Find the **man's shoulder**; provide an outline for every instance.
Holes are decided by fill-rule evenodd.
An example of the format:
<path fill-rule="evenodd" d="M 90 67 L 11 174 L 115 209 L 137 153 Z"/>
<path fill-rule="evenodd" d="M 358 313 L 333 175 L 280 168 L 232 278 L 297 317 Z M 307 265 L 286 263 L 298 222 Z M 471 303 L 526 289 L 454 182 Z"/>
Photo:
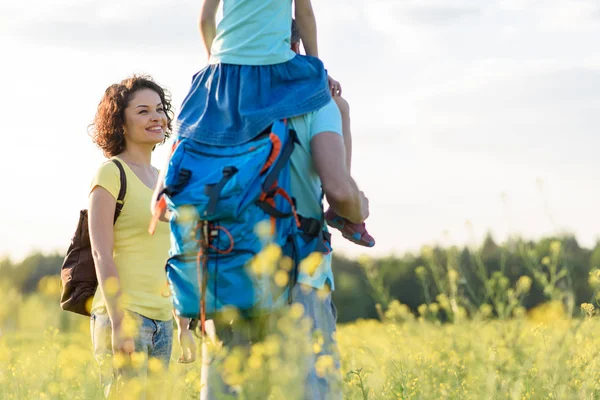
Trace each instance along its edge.
<path fill-rule="evenodd" d="M 333 99 L 318 110 L 299 116 L 290 119 L 292 127 L 296 130 L 299 137 L 304 136 L 310 139 L 316 135 L 323 132 L 330 131 L 342 135 L 342 126 L 340 110 Z"/>

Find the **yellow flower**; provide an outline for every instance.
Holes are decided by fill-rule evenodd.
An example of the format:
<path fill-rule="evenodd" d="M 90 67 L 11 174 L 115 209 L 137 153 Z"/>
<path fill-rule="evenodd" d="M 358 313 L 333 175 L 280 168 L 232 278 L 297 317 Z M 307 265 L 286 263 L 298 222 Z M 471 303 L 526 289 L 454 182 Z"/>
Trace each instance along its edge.
<path fill-rule="evenodd" d="M 359 256 L 357 260 L 360 265 L 364 268 L 368 268 L 373 264 L 373 260 L 368 256 L 364 254 L 363 254 Z"/>
<path fill-rule="evenodd" d="M 270 243 L 262 251 L 255 256 L 251 262 L 251 268 L 255 275 L 272 274 L 275 270 L 278 260 L 281 256 L 282 252 L 281 248 L 278 245 Z"/>
<path fill-rule="evenodd" d="M 134 337 L 138 335 L 139 329 L 139 322 L 128 314 L 125 315 L 122 321 L 121 328 L 121 334 L 126 337 Z"/>
<path fill-rule="evenodd" d="M 442 293 L 437 296 L 436 299 L 438 301 L 439 305 L 442 309 L 449 310 L 450 308 L 450 302 L 446 294 Z"/>
<path fill-rule="evenodd" d="M 112 296 L 116 295 L 119 289 L 119 282 L 117 278 L 113 276 L 108 278 L 104 281 L 104 291 L 108 296 Z"/>
<path fill-rule="evenodd" d="M 593 270 L 589 272 L 589 276 L 588 281 L 591 287 L 596 288 L 600 287 L 600 269 L 593 269 Z"/>
<path fill-rule="evenodd" d="M 223 364 L 223 369 L 225 374 L 232 374 L 236 373 L 241 370 L 242 364 L 242 357 L 240 353 L 235 351 L 228 356 L 225 360 Z"/>
<path fill-rule="evenodd" d="M 546 256 L 542 258 L 541 263 L 546 266 L 550 265 L 551 261 L 550 257 Z"/>
<path fill-rule="evenodd" d="M 287 272 L 283 270 L 278 270 L 275 275 L 275 279 L 274 279 L 277 286 L 282 288 L 288 284 L 289 280 L 289 276 Z"/>
<path fill-rule="evenodd" d="M 454 283 L 457 281 L 458 277 L 458 273 L 457 271 L 453 269 L 449 269 L 448 272 L 448 278 L 450 282 Z"/>
<path fill-rule="evenodd" d="M 493 309 L 493 307 L 489 304 L 486 303 L 486 304 L 481 305 L 479 309 L 481 315 L 485 318 L 486 318 L 492 315 Z"/>
<path fill-rule="evenodd" d="M 266 340 L 264 349 L 267 356 L 274 356 L 278 354 L 280 350 L 280 345 L 279 341 L 275 338 L 271 337 Z"/>
<path fill-rule="evenodd" d="M 184 223 L 194 221 L 198 218 L 198 213 L 195 207 L 190 205 L 179 206 L 175 211 L 176 221 L 179 223 Z"/>
<path fill-rule="evenodd" d="M 422 280 L 422 279 L 426 278 L 427 274 L 427 271 L 425 267 L 424 266 L 420 266 L 415 269 L 415 272 L 418 278 Z"/>
<path fill-rule="evenodd" d="M 123 389 L 124 399 L 139 399 L 140 395 L 144 389 L 144 387 L 138 378 L 132 378 L 131 380 L 127 381 Z"/>
<path fill-rule="evenodd" d="M 313 346 L 313 353 L 318 354 L 322 351 L 322 347 L 321 344 L 317 343 L 314 343 Z"/>
<path fill-rule="evenodd" d="M 429 246 L 423 246 L 421 249 L 421 255 L 424 259 L 429 260 L 433 259 L 433 249 Z"/>
<path fill-rule="evenodd" d="M 294 264 L 293 259 L 287 256 L 283 256 L 280 261 L 279 264 L 280 268 L 286 271 L 292 271 Z"/>
<path fill-rule="evenodd" d="M 398 300 L 394 300 L 390 302 L 390 303 L 385 313 L 385 318 L 389 320 L 394 320 L 392 321 L 400 322 L 414 319 L 414 316 L 408 306 L 399 302 Z"/>
<path fill-rule="evenodd" d="M 272 229 L 270 221 L 266 220 L 260 222 L 255 225 L 254 230 L 255 234 L 261 239 L 263 240 L 267 240 L 271 238 L 272 236 Z"/>
<path fill-rule="evenodd" d="M 249 358 L 248 362 L 248 366 L 253 369 L 258 370 L 262 367 L 262 360 L 259 356 L 255 355 L 253 355 Z"/>
<path fill-rule="evenodd" d="M 429 305 L 429 309 L 433 314 L 437 314 L 439 311 L 439 305 L 436 303 L 432 303 Z"/>
<path fill-rule="evenodd" d="M 62 373 L 62 377 L 66 380 L 70 380 L 74 379 L 77 374 L 76 373 L 73 367 L 66 367 L 61 371 Z"/>
<path fill-rule="evenodd" d="M 302 260 L 299 266 L 301 272 L 308 274 L 310 276 L 312 276 L 316 270 L 321 264 L 323 261 L 323 254 L 319 252 L 312 252 L 309 256 Z"/>
<path fill-rule="evenodd" d="M 184 381 L 186 384 L 190 384 L 197 380 L 201 379 L 200 378 L 198 374 L 195 370 L 190 370 L 185 376 Z M 162 368 L 162 362 L 161 364 L 161 370 Z"/>
<path fill-rule="evenodd" d="M 87 299 L 85 305 L 85 309 L 89 312 L 87 313 L 91 313 L 92 305 L 94 297 L 95 296 L 92 296 Z M 88 325 L 90 324 L 85 324 Z"/>
<path fill-rule="evenodd" d="M 560 301 L 556 300 L 544 303 L 535 307 L 529 311 L 529 316 L 532 321 L 537 322 L 544 323 L 548 323 L 556 321 L 565 318 L 565 311 L 563 303 Z"/>
<path fill-rule="evenodd" d="M 561 245 L 560 241 L 554 241 L 550 243 L 550 253 L 553 255 L 558 255 L 561 249 Z"/>
<path fill-rule="evenodd" d="M 520 293 L 526 293 L 530 290 L 532 282 L 531 278 L 527 276 L 521 276 L 518 281 L 517 284 L 517 291 Z"/>
<path fill-rule="evenodd" d="M 120 353 L 116 353 L 113 358 L 113 365 L 115 369 L 119 369 L 125 366 L 126 362 L 125 356 L 122 353 L 118 352 Z"/>
<path fill-rule="evenodd" d="M 263 342 L 261 342 L 254 344 L 251 348 L 251 352 L 253 356 L 260 357 L 262 357 L 265 353 L 265 347 Z"/>
<path fill-rule="evenodd" d="M 590 317 L 591 317 L 594 315 L 595 309 L 594 305 L 589 303 L 585 303 L 581 304 L 581 309 L 585 316 Z"/>
<path fill-rule="evenodd" d="M 137 351 L 131 354 L 131 364 L 134 369 L 141 369 L 144 364 L 146 360 L 146 353 L 142 352 L 137 352 Z"/>
<path fill-rule="evenodd" d="M 525 308 L 521 306 L 517 306 L 513 311 L 513 316 L 516 318 L 521 318 L 525 317 L 527 312 Z"/>
<path fill-rule="evenodd" d="M 315 370 L 318 377 L 324 378 L 329 371 L 333 370 L 335 365 L 333 357 L 330 355 L 322 355 L 317 358 L 315 365 Z"/>
<path fill-rule="evenodd" d="M 58 383 L 54 382 L 50 382 L 47 389 L 48 389 L 48 392 L 53 396 L 57 395 L 60 391 L 60 387 L 59 387 Z"/>
<path fill-rule="evenodd" d="M 55 297 L 59 295 L 61 291 L 60 286 L 60 276 L 45 276 L 38 282 L 38 290 L 45 295 L 49 297 Z"/>

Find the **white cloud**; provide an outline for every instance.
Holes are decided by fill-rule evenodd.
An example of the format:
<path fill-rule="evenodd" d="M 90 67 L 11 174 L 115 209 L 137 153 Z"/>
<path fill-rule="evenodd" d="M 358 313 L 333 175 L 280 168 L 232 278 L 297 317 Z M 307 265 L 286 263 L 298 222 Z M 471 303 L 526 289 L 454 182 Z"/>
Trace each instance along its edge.
<path fill-rule="evenodd" d="M 4 31 L 16 39 L 31 43 L 49 44 L 86 49 L 135 49 L 141 46 L 147 49 L 160 49 L 164 52 L 170 52 L 200 49 L 200 37 L 196 25 L 199 6 L 195 1 L 181 0 L 172 3 L 161 0 L 142 1 L 134 0 L 123 2 L 116 0 L 107 0 L 102 2 L 87 1 L 83 2 L 64 1 L 58 4 L 44 2 L 42 8 L 20 9 L 0 26 L 0 32 Z"/>
<path fill-rule="evenodd" d="M 536 21 L 536 28 L 546 32 L 598 32 L 600 29 L 600 3 L 595 0 L 502 0 L 496 2 L 498 9 L 513 12 L 513 16 L 525 13 L 533 15 Z"/>
<path fill-rule="evenodd" d="M 552 32 L 595 32 L 600 33 L 600 3 L 595 0 L 555 0 L 548 4 L 540 7 L 539 12 L 542 18 L 539 28 L 545 30 Z"/>

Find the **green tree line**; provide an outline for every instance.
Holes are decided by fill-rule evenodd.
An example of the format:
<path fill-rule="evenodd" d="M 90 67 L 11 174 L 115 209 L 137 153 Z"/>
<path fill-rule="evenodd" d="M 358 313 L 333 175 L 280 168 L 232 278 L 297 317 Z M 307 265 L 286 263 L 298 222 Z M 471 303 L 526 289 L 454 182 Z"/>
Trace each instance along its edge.
<path fill-rule="evenodd" d="M 441 308 L 439 318 L 453 320 L 461 316 L 469 316 L 484 310 L 493 316 L 502 318 L 509 317 L 518 309 L 526 311 L 548 301 L 562 302 L 569 313 L 576 313 L 581 303 L 595 303 L 596 290 L 600 283 L 600 275 L 595 275 L 600 267 L 600 240 L 592 250 L 581 247 L 573 236 L 547 237 L 534 242 L 514 237 L 499 245 L 489 234 L 478 248 L 456 247 L 424 246 L 419 252 L 387 257 L 350 259 L 333 255 L 333 265 L 335 280 L 334 301 L 338 307 L 338 322 L 349 322 L 361 318 L 383 318 L 387 310 L 400 304 L 413 314 L 423 314 L 423 305 L 438 304 Z M 40 289 L 40 283 L 47 285 L 48 281 L 58 280 L 64 255 L 59 253 L 49 255 L 33 253 L 17 264 L 8 259 L 0 260 L 0 282 L 5 295 L 19 298 L 18 302 L 25 302 L 28 297 L 35 296 Z M 58 299 L 53 297 L 47 306 L 59 308 Z"/>

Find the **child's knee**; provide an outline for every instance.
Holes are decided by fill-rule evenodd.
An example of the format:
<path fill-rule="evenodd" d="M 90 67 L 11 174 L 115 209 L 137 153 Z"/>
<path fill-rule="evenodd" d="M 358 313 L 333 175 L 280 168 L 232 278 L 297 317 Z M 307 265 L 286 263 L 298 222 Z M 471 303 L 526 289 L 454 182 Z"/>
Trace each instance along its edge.
<path fill-rule="evenodd" d="M 338 96 L 333 97 L 333 98 L 337 105 L 339 109 L 342 116 L 349 116 L 349 104 L 343 97 L 339 96 Z"/>

